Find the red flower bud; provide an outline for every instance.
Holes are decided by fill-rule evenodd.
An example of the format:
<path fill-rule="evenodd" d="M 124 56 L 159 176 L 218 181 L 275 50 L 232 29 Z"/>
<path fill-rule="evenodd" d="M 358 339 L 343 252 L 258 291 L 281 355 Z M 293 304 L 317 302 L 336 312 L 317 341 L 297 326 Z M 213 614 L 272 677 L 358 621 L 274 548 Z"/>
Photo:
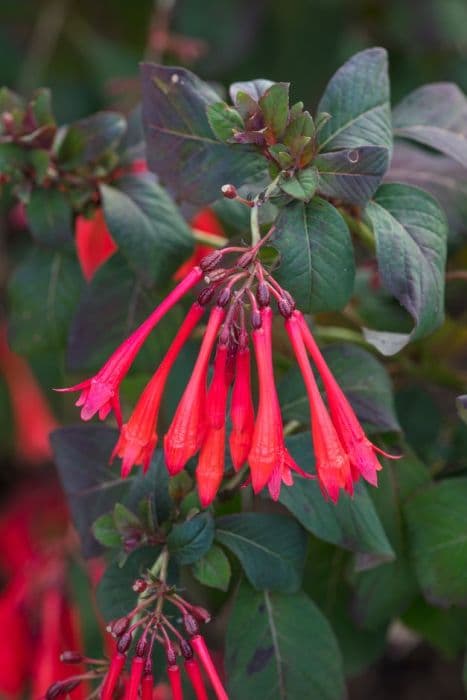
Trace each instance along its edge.
<path fill-rule="evenodd" d="M 123 654 L 126 653 L 126 652 L 130 646 L 132 641 L 132 636 L 131 632 L 127 632 L 123 634 L 122 634 L 119 639 L 117 643 L 117 651 Z"/>
<path fill-rule="evenodd" d="M 84 657 L 83 658 L 82 654 L 76 651 L 67 650 L 63 652 L 60 656 L 60 661 L 63 663 L 76 664 L 82 662 Z"/>
<path fill-rule="evenodd" d="M 200 261 L 199 265 L 203 272 L 207 272 L 213 269 L 219 263 L 223 256 L 223 251 L 217 250 L 206 256 Z"/>
<path fill-rule="evenodd" d="M 232 199 L 236 199 L 238 195 L 237 190 L 234 185 L 230 184 L 226 184 L 221 187 L 221 189 L 222 193 L 225 198 Z"/>

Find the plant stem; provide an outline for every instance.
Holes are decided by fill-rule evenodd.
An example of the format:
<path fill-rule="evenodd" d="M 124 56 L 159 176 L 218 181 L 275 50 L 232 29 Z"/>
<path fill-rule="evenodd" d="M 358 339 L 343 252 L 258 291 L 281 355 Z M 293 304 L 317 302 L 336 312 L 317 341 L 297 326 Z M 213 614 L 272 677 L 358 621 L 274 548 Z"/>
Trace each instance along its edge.
<path fill-rule="evenodd" d="M 224 237 L 210 234 L 198 229 L 194 228 L 192 230 L 194 238 L 198 243 L 205 244 L 213 248 L 222 248 L 227 245 L 228 239 Z"/>
<path fill-rule="evenodd" d="M 356 219 L 343 209 L 339 208 L 340 213 L 346 222 L 351 232 L 358 236 L 362 242 L 371 252 L 375 252 L 376 247 L 374 234 L 370 227 L 361 220 L 360 219 Z"/>
<path fill-rule="evenodd" d="M 250 222 L 251 230 L 251 240 L 252 246 L 256 245 L 260 242 L 261 238 L 260 230 L 259 225 L 259 206 L 258 208 L 257 197 L 255 203 L 251 210 Z"/>

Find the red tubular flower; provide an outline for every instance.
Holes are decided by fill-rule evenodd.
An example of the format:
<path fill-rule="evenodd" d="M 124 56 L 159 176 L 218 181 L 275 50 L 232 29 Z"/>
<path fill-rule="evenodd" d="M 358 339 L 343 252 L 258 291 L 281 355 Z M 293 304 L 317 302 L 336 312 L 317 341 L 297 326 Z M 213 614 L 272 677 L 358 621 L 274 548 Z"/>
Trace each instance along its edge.
<path fill-rule="evenodd" d="M 137 700 L 138 696 L 138 691 L 140 686 L 145 663 L 145 660 L 139 656 L 135 656 L 132 661 L 131 665 L 130 676 L 126 691 L 125 700 Z"/>
<path fill-rule="evenodd" d="M 199 658 L 212 686 L 218 700 L 228 700 L 228 696 L 224 688 L 216 668 L 215 667 L 209 651 L 206 645 L 204 638 L 198 634 L 191 638 L 190 643 Z"/>
<path fill-rule="evenodd" d="M 152 673 L 144 673 L 141 683 L 141 700 L 153 700 L 153 691 L 154 681 Z"/>
<path fill-rule="evenodd" d="M 101 693 L 101 700 L 112 700 L 118 681 L 126 662 L 126 655 L 117 651 L 111 658 L 109 669 L 104 681 Z"/>
<path fill-rule="evenodd" d="M 348 400 L 329 369 L 303 317 L 299 312 L 295 310 L 294 315 L 299 325 L 303 340 L 323 380 L 333 423 L 342 444 L 349 458 L 353 480 L 356 481 L 361 476 L 372 485 L 377 486 L 377 472 L 382 468 L 374 452 L 379 452 L 388 458 L 397 459 L 401 456 L 390 455 L 371 443 L 366 436 Z"/>
<path fill-rule="evenodd" d="M 121 426 L 121 415 L 119 397 L 119 385 L 129 370 L 136 356 L 152 330 L 166 313 L 194 286 L 199 282 L 203 274 L 200 268 L 195 267 L 185 278 L 161 303 L 141 325 L 121 344 L 95 376 L 71 387 L 61 389 L 57 391 L 67 392 L 80 390 L 81 393 L 75 405 L 81 406 L 81 418 L 89 421 L 97 412 L 103 421 L 113 409 L 118 422 Z"/>
<path fill-rule="evenodd" d="M 209 360 L 216 337 L 225 315 L 225 311 L 216 305 L 211 312 L 209 320 L 199 354 L 190 379 L 178 406 L 174 417 L 164 440 L 164 445 L 166 464 L 170 474 L 174 475 L 183 469 L 186 463 L 200 448 L 205 436 L 207 426 L 206 391 L 206 380 Z"/>
<path fill-rule="evenodd" d="M 251 446 L 254 428 L 254 410 L 251 387 L 250 364 L 250 352 L 245 337 L 239 347 L 236 358 L 235 369 L 235 377 L 231 400 L 230 413 L 232 428 L 230 435 L 230 451 L 233 465 L 235 470 L 239 470 L 247 459 Z"/>
<path fill-rule="evenodd" d="M 167 672 L 173 698 L 173 700 L 183 700 L 183 691 L 182 686 L 180 669 L 178 665 L 174 664 L 167 667 Z"/>
<path fill-rule="evenodd" d="M 27 581 L 20 576 L 15 576 L 0 595 L 0 628 L 8 636 L 8 640 L 2 644 L 0 652 L 0 695 L 8 697 L 19 697 L 27 681 L 30 668 L 30 632 L 27 617 L 23 608 L 24 587 Z"/>
<path fill-rule="evenodd" d="M 52 453 L 49 440 L 49 435 L 58 425 L 40 388 L 27 362 L 9 349 L 5 328 L 0 326 L 0 370 L 3 374 L 8 387 L 14 419 L 16 452 L 19 458 L 30 464 L 37 464 L 52 458 Z"/>
<path fill-rule="evenodd" d="M 205 439 L 202 446 L 196 471 L 196 477 L 199 497 L 202 508 L 208 507 L 212 502 L 217 494 L 224 472 L 225 446 L 225 425 L 218 429 L 208 428 Z"/>
<path fill-rule="evenodd" d="M 196 698 L 198 700 L 209 700 L 207 693 L 201 674 L 199 667 L 196 661 L 192 658 L 193 659 L 185 659 L 184 666 L 193 688 L 195 692 Z"/>
<path fill-rule="evenodd" d="M 98 208 L 90 219 L 83 216 L 78 216 L 75 225 L 75 240 L 78 259 L 84 276 L 87 281 L 90 281 L 99 267 L 103 265 L 114 253 L 117 249 L 117 246 L 110 234 L 106 224 L 102 208 Z"/>
<path fill-rule="evenodd" d="M 190 309 L 162 362 L 142 393 L 127 423 L 123 425 L 118 441 L 112 454 L 111 461 L 117 456 L 122 458 L 122 478 L 127 477 L 134 464 L 142 464 L 144 472 L 148 469 L 158 439 L 156 428 L 159 411 L 163 393 L 169 373 L 183 346 L 200 320 L 204 312 L 204 307 L 195 302 Z"/>
<path fill-rule="evenodd" d="M 290 339 L 303 377 L 310 404 L 311 423 L 317 475 L 323 494 L 329 496 L 333 502 L 337 502 L 341 488 L 345 489 L 348 493 L 353 494 L 353 484 L 348 456 L 343 448 L 320 393 L 308 359 L 300 325 L 297 317 L 294 313 L 284 324 Z"/>

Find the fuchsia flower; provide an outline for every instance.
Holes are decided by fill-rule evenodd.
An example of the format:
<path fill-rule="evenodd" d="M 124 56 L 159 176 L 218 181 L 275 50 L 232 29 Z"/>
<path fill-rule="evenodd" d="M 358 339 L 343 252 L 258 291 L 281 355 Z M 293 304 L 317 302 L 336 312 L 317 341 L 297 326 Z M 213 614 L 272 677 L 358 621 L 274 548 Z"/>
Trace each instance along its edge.
<path fill-rule="evenodd" d="M 285 327 L 302 373 L 310 405 L 311 427 L 318 481 L 325 496 L 337 503 L 341 489 L 352 495 L 354 482 L 361 476 L 374 486 L 379 465 L 374 452 L 381 451 L 367 439 L 348 401 L 329 370 L 300 312 L 296 311 L 293 298 L 264 269 L 257 252 L 267 237 L 251 248 L 229 247 L 212 252 L 199 263 L 153 312 L 150 316 L 115 352 L 95 377 L 64 391 L 83 390 L 77 404 L 82 406 L 81 416 L 85 421 L 97 413 L 104 419 L 113 408 L 120 423 L 119 385 L 148 335 L 165 313 L 204 276 L 206 284 L 185 320 L 164 359 L 140 397 L 130 418 L 123 427 L 112 457 L 122 457 L 122 475 L 127 476 L 133 465 L 140 464 L 147 470 L 157 441 L 156 423 L 166 381 L 180 350 L 202 315 L 204 307 L 214 301 L 195 365 L 164 440 L 165 461 L 170 475 L 175 475 L 199 452 L 196 479 L 201 506 L 207 507 L 216 497 L 224 476 L 227 418 L 230 412 L 231 430 L 229 440 L 233 469 L 238 472 L 247 462 L 251 476 L 245 475 L 245 483 L 251 483 L 255 494 L 267 487 L 272 498 L 278 500 L 282 484 L 293 485 L 293 471 L 306 478 L 313 477 L 297 465 L 286 447 L 281 411 L 274 378 L 272 336 L 273 302 L 285 322 Z M 248 314 L 257 369 L 259 395 L 256 419 L 251 390 Z M 319 391 L 307 351 L 325 383 L 327 406 Z M 207 385 L 209 365 L 217 341 L 213 375 L 208 390 Z M 238 255 L 231 265 L 225 264 L 226 256 Z"/>
<path fill-rule="evenodd" d="M 189 290 L 199 282 L 203 274 L 199 267 L 195 267 L 190 272 L 139 327 L 121 344 L 95 376 L 74 386 L 56 390 L 61 392 L 82 391 L 75 405 L 81 406 L 81 418 L 86 421 L 90 419 L 98 412 L 100 420 L 104 420 L 113 409 L 120 426 L 122 422 L 119 398 L 119 388 L 120 384 L 128 372 L 136 356 L 149 335 L 161 319 L 185 294 Z"/>
<path fill-rule="evenodd" d="M 164 445 L 166 464 L 170 474 L 174 475 L 183 469 L 189 459 L 196 454 L 203 442 L 207 427 L 206 415 L 207 397 L 206 384 L 209 361 L 213 346 L 225 315 L 225 310 L 217 306 L 212 309 L 204 338 L 189 382 L 179 404 L 174 417 L 164 440 Z"/>
<path fill-rule="evenodd" d="M 317 475 L 323 493 L 328 495 L 334 502 L 338 500 L 340 489 L 345 489 L 348 493 L 353 494 L 353 485 L 350 467 L 349 459 L 339 439 L 321 395 L 307 357 L 306 350 L 297 318 L 294 313 L 285 323 L 286 329 L 293 347 L 304 381 L 310 404 L 311 424 Z"/>
<path fill-rule="evenodd" d="M 141 395 L 127 423 L 122 426 L 120 436 L 112 454 L 111 461 L 117 456 L 122 458 L 122 476 L 126 478 L 134 464 L 142 464 L 145 472 L 148 468 L 158 439 L 156 429 L 158 416 L 163 393 L 169 373 L 183 346 L 200 320 L 204 312 L 204 308 L 196 302 L 191 308 L 162 362 Z"/>

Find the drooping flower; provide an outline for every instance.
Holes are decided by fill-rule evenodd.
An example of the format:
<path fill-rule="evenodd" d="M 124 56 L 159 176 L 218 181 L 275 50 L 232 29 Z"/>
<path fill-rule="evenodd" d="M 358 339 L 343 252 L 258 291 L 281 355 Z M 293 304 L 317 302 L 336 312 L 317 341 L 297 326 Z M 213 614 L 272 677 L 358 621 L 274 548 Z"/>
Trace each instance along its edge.
<path fill-rule="evenodd" d="M 293 484 L 292 471 L 296 471 L 306 478 L 310 476 L 298 466 L 286 448 L 285 444 L 280 406 L 274 379 L 272 359 L 272 311 L 270 307 L 266 307 L 261 310 L 261 327 L 253 330 L 253 341 L 257 363 L 259 382 L 259 404 L 254 429 L 251 447 L 248 457 L 251 473 L 251 481 L 254 492 L 258 494 L 267 484 L 271 495 L 274 500 L 278 499 L 282 481 L 287 485 Z"/>
<path fill-rule="evenodd" d="M 148 469 L 158 439 L 156 429 L 158 416 L 163 393 L 169 373 L 173 366 L 183 346 L 200 320 L 204 312 L 204 308 L 196 302 L 191 308 L 181 326 L 169 349 L 157 370 L 143 391 L 127 423 L 123 425 L 118 441 L 114 449 L 111 460 L 117 456 L 122 458 L 122 477 L 126 478 L 134 464 L 142 464 L 144 472 Z"/>
<path fill-rule="evenodd" d="M 247 460 L 251 445 L 254 428 L 254 410 L 251 386 L 250 353 L 245 332 L 240 340 L 236 356 L 235 369 L 235 376 L 231 399 L 230 414 L 232 426 L 229 443 L 232 462 L 235 470 L 239 470 Z"/>
<path fill-rule="evenodd" d="M 121 344 L 95 376 L 71 387 L 56 389 L 61 392 L 82 391 L 75 405 L 81 406 L 81 418 L 86 421 L 90 419 L 98 412 L 100 420 L 104 420 L 113 409 L 120 426 L 122 422 L 119 398 L 119 385 L 129 370 L 136 356 L 149 335 L 160 320 L 187 292 L 199 282 L 203 274 L 201 269 L 196 266 L 168 295 L 142 324 Z"/>
<path fill-rule="evenodd" d="M 98 208 L 93 214 L 92 218 L 87 218 L 82 215 L 78 216 L 75 223 L 75 240 L 77 255 L 85 280 L 90 281 L 96 272 L 114 253 L 118 248 L 110 233 L 106 224 L 102 207 Z"/>
<path fill-rule="evenodd" d="M 164 439 L 164 447 L 166 464 L 170 474 L 174 475 L 183 469 L 186 463 L 200 448 L 203 442 L 207 426 L 207 407 L 206 400 L 207 396 L 206 383 L 209 359 L 219 330 L 225 316 L 225 310 L 216 305 L 211 312 L 204 338 L 190 379 L 180 401 L 169 429 Z"/>
<path fill-rule="evenodd" d="M 227 344 L 220 341 L 217 347 L 213 376 L 207 395 L 207 425 L 206 434 L 202 445 L 196 470 L 196 477 L 200 502 L 203 507 L 207 507 L 214 499 L 218 491 L 224 472 L 225 450 L 225 418 L 229 384 L 227 366 L 229 350 Z"/>
<path fill-rule="evenodd" d="M 373 486 L 377 486 L 377 472 L 382 468 L 374 452 L 379 452 L 389 458 L 398 459 L 399 455 L 390 455 L 371 443 L 366 436 L 361 425 L 344 393 L 338 384 L 326 363 L 317 345 L 305 320 L 300 312 L 295 311 L 294 315 L 299 325 L 303 340 L 323 380 L 332 420 L 340 440 L 349 458 L 352 472 L 352 477 L 355 482 L 361 476 Z"/>
<path fill-rule="evenodd" d="M 30 464 L 37 464 L 51 459 L 52 455 L 49 439 L 49 433 L 58 426 L 44 395 L 26 360 L 11 351 L 8 345 L 6 334 L 6 329 L 2 327 L 0 331 L 0 371 L 3 375 L 7 385 L 13 413 L 15 437 L 15 450 L 19 459 Z"/>
<path fill-rule="evenodd" d="M 320 393 L 308 359 L 299 323 L 295 313 L 285 321 L 285 326 L 297 359 L 304 381 L 310 405 L 311 425 L 317 475 L 323 493 L 328 496 L 336 503 L 341 489 L 345 489 L 348 493 L 353 494 L 353 484 L 348 455 L 342 445 Z"/>

